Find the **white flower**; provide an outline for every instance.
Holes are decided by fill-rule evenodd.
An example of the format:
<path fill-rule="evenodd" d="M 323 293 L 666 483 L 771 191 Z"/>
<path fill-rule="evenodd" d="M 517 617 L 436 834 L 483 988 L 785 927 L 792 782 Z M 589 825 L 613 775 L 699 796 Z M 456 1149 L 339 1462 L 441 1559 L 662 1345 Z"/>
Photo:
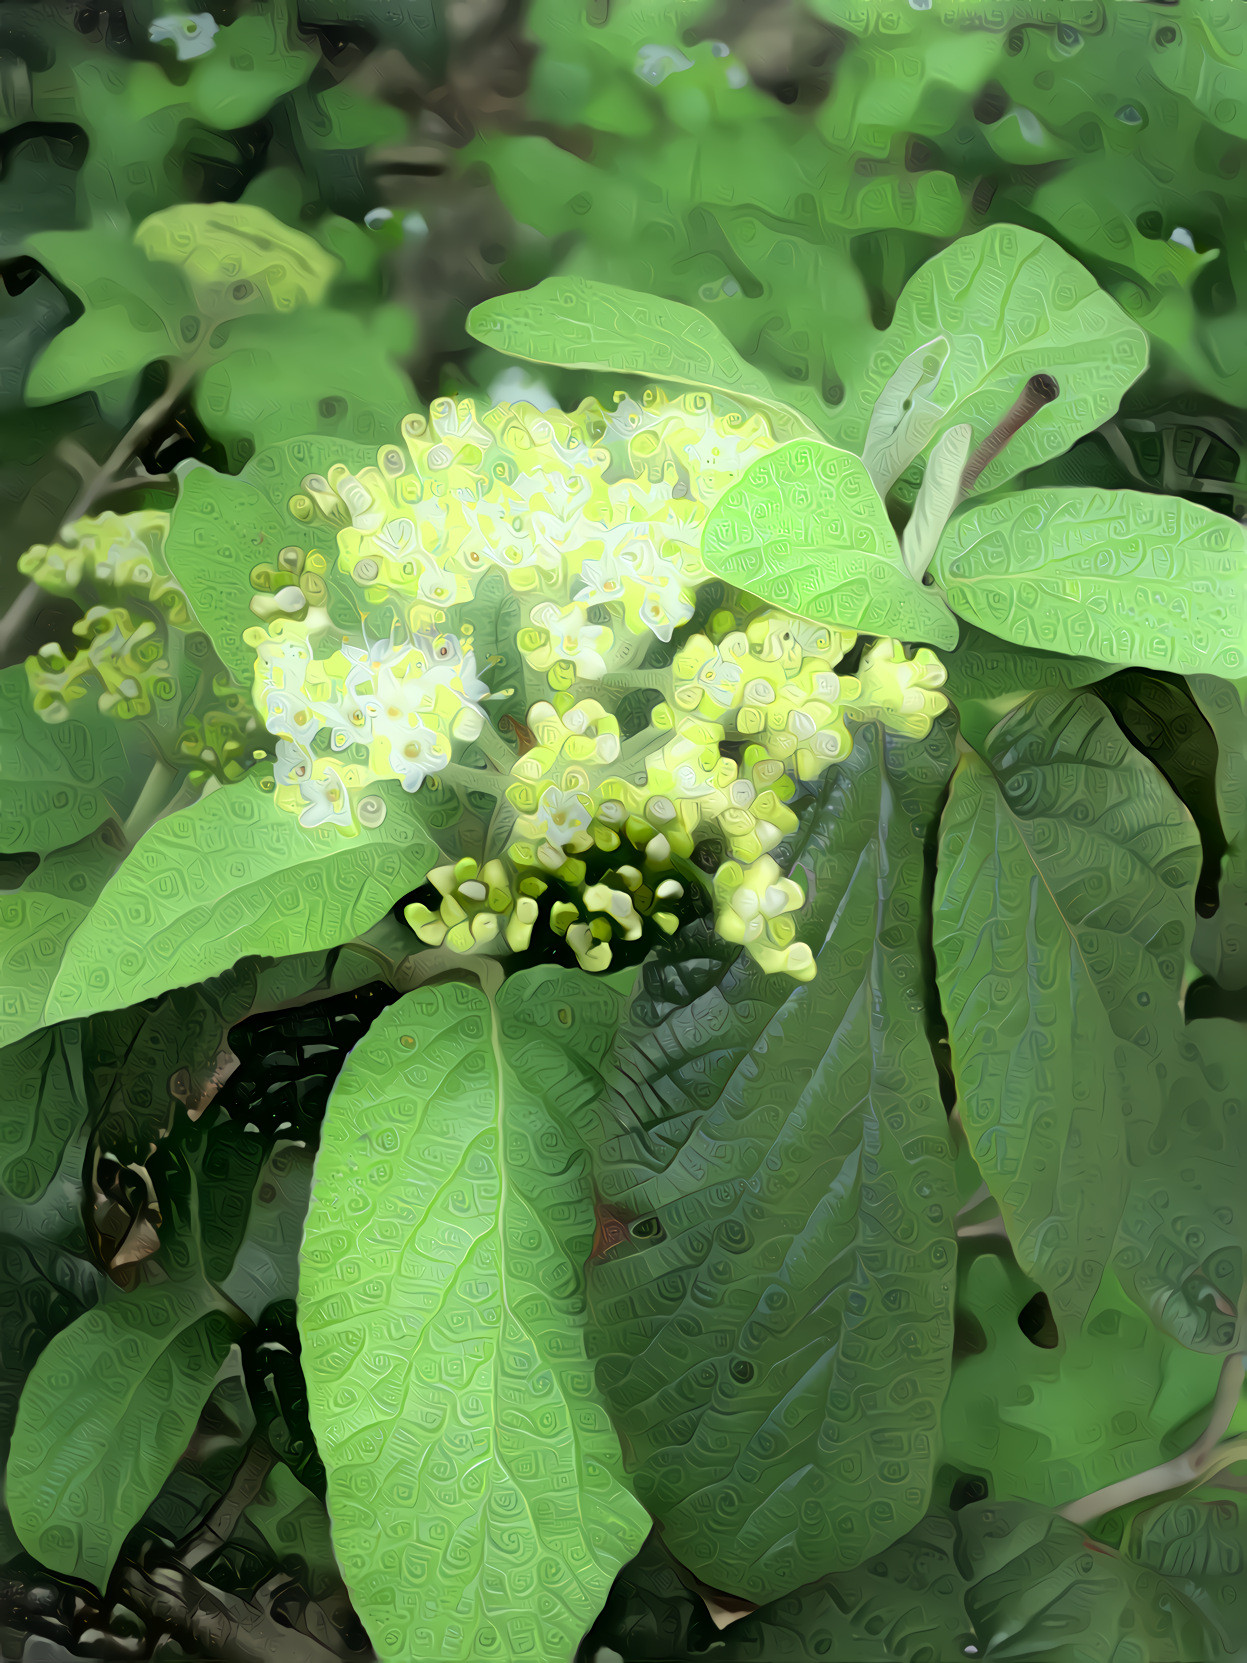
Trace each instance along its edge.
<path fill-rule="evenodd" d="M 569 660 L 585 680 L 597 679 L 605 674 L 606 666 L 603 652 L 611 645 L 611 632 L 603 626 L 588 625 L 585 607 L 576 603 L 562 611 L 552 603 L 543 603 L 533 608 L 531 616 L 534 624 L 548 632 L 550 639 L 550 649 L 554 657 Z"/>
<path fill-rule="evenodd" d="M 307 806 L 299 816 L 300 824 L 310 829 L 325 824 L 350 827 L 353 823 L 348 794 L 339 774 L 331 767 L 326 770 L 324 777 L 307 779 L 299 783 L 300 794 Z"/>
<path fill-rule="evenodd" d="M 149 40 L 154 43 L 166 41 L 173 43 L 178 61 L 186 61 L 200 57 L 212 51 L 219 25 L 209 12 L 185 15 L 167 15 L 153 19 L 149 26 Z"/>
<path fill-rule="evenodd" d="M 277 744 L 274 776 L 277 784 L 283 786 L 299 784 L 308 777 L 313 761 L 311 753 L 285 739 L 280 739 Z"/>
<path fill-rule="evenodd" d="M 582 605 L 603 604 L 623 600 L 626 580 L 633 575 L 631 565 L 619 554 L 608 553 L 599 558 L 587 561 L 583 564 L 580 574 L 582 580 L 587 586 L 576 595 L 576 602 Z"/>
<path fill-rule="evenodd" d="M 657 554 L 649 543 L 639 545 L 633 558 L 633 579 L 644 591 L 640 607 L 640 618 L 659 640 L 666 642 L 670 640 L 674 628 L 692 617 L 694 609 L 692 600 L 683 584 L 683 572 L 675 563 Z"/>
<path fill-rule="evenodd" d="M 375 734 L 389 743 L 389 764 L 407 792 L 415 792 L 429 774 L 440 772 L 451 760 L 451 748 L 448 740 L 414 716 L 392 719 L 383 715 L 375 721 Z"/>
<path fill-rule="evenodd" d="M 578 835 L 586 832 L 590 821 L 590 814 L 576 793 L 561 790 L 555 787 L 547 787 L 540 800 L 535 818 L 548 843 L 561 850 Z"/>

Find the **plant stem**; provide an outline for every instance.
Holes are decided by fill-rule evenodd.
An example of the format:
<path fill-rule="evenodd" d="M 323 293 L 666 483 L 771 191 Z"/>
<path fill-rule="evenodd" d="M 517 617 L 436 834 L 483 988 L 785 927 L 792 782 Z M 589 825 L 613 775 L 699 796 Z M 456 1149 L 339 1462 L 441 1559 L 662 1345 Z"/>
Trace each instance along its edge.
<path fill-rule="evenodd" d="M 128 841 L 132 846 L 156 820 L 168 798 L 170 788 L 178 777 L 178 771 L 161 758 L 155 762 L 135 804 L 124 824 L 123 830 Z"/>
<path fill-rule="evenodd" d="M 1225 1358 L 1206 1430 L 1187 1451 L 1171 1460 L 1096 1491 L 1058 1510 L 1060 1515 L 1073 1523 L 1082 1524 L 1118 1508 L 1191 1482 L 1205 1476 L 1239 1402 L 1246 1360 L 1243 1354 L 1233 1354 Z"/>
<path fill-rule="evenodd" d="M 88 513 L 98 498 L 114 485 L 118 471 L 130 460 L 146 439 L 152 435 L 165 417 L 172 411 L 193 380 L 199 365 L 199 354 L 193 354 L 173 367 L 165 391 L 139 415 L 122 437 L 91 480 L 86 482 L 65 517 L 61 531 L 62 538 L 74 522 Z"/>
<path fill-rule="evenodd" d="M 226 1493 L 201 1522 L 178 1546 L 179 1561 L 189 1570 L 212 1558 L 227 1542 L 245 1510 L 255 1499 L 276 1457 L 266 1444 L 257 1440 L 251 1443 L 233 1477 Z"/>

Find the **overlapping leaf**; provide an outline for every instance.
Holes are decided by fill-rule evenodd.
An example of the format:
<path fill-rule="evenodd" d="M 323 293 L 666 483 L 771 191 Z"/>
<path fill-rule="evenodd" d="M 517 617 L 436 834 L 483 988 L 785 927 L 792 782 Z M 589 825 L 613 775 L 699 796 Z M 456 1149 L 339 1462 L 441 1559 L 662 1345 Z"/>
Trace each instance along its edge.
<path fill-rule="evenodd" d="M 728 582 L 793 613 L 837 626 L 947 647 L 956 645 L 957 622 L 944 604 L 910 575 L 880 498 L 859 458 L 815 441 L 797 441 L 754 462 L 715 503 L 704 528 L 701 556 L 708 569 Z"/>
<path fill-rule="evenodd" d="M 715 958 L 695 935 L 648 972 L 616 1051 L 596 1167 L 600 1230 L 588 1277 L 597 1376 L 624 1440 L 637 1493 L 657 1518 L 670 1551 L 712 1587 L 765 1601 L 829 1571 L 852 1567 L 914 1525 L 926 1509 L 951 1340 L 953 1164 L 926 1023 L 922 938 L 924 848 L 952 762 L 951 734 L 942 724 L 922 743 L 899 741 L 868 726 L 828 787 L 799 860 L 812 899 L 800 933 L 818 955 L 815 980 L 796 986 L 762 974 L 744 955 Z"/>
<path fill-rule="evenodd" d="M 1181 673 L 1202 671 L 1237 677 L 1247 666 L 1247 531 L 1233 519 L 1182 499 L 1136 492 L 1045 489 L 1020 492 L 967 509 L 948 526 L 937 551 L 931 572 L 956 611 L 982 628 L 1019 645 Z"/>
<path fill-rule="evenodd" d="M 328 1472 L 335 1548 L 348 1586 L 380 1656 L 399 1663 L 416 1656 L 562 1663 L 599 1608 L 618 1567 L 636 1551 L 649 1522 L 620 1481 L 618 1443 L 597 1397 L 583 1345 L 583 1265 L 593 1233 L 592 1191 L 577 1143 L 617 1016 L 618 994 L 573 972 L 540 970 L 506 982 L 496 1001 L 462 981 L 407 995 L 375 1021 L 333 1089 L 318 1157 L 300 1277 L 299 1316 L 313 1425 Z"/>
<path fill-rule="evenodd" d="M 991 732 L 985 757 L 963 757 L 943 817 L 935 893 L 935 947 L 963 1119 L 979 1166 L 999 1203 L 1021 1265 L 1041 1283 L 1062 1311 L 1083 1316 L 1111 1250 L 1131 1177 L 1166 1103 L 1168 1060 L 1180 1041 L 1178 992 L 1191 930 L 1199 844 L 1190 818 L 1158 772 L 1128 744 L 1103 706 L 1091 694 L 1054 691 L 1033 697 Z"/>

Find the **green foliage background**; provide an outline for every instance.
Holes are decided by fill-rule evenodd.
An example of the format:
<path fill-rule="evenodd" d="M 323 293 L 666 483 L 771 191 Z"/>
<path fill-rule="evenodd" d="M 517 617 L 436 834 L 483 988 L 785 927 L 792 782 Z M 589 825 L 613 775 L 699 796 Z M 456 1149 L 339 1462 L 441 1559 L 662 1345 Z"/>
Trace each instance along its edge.
<path fill-rule="evenodd" d="M 373 451 L 438 394 L 506 397 L 534 384 L 565 407 L 615 387 L 605 370 L 525 365 L 467 331 L 471 307 L 557 277 L 591 278 L 698 308 L 786 406 L 834 441 L 860 446 L 869 365 L 911 279 L 955 240 L 1000 223 L 1040 232 L 1072 256 L 1148 336 L 1148 369 L 1072 447 L 1033 454 L 1007 500 L 988 489 L 933 570 L 954 597 L 970 550 L 1029 493 L 1159 493 L 1235 518 L 1245 510 L 1247 29 L 1235 0 L 813 0 L 797 5 L 561 0 L 473 7 L 371 0 L 266 0 L 206 6 L 220 30 L 211 53 L 184 61 L 147 38 L 156 3 L 0 7 L 0 607 L 0 884 L 0 923 L 35 943 L 11 979 L 25 1002 L 6 1057 L 0 1161 L 0 1438 L 35 1362 L 90 1373 L 97 1356 L 173 1371 L 158 1439 L 118 1423 L 155 1475 L 118 1499 L 109 1540 L 22 1548 L 7 1511 L 0 1532 L 13 1611 L 5 1655 L 38 1634 L 78 1656 L 235 1656 L 276 1636 L 291 1657 L 370 1655 L 326 1532 L 325 1489 L 381 1458 L 366 1444 L 326 1480 L 293 1317 L 299 1234 L 325 1102 L 360 1094 L 412 1009 L 444 1025 L 455 1001 L 397 975 L 411 944 L 385 905 L 415 890 L 430 862 L 393 817 L 344 856 L 360 915 L 344 920 L 304 873 L 322 847 L 243 782 L 207 800 L 231 836 L 265 851 L 251 878 L 276 920 L 267 953 L 221 968 L 213 912 L 168 914 L 182 988 L 110 955 L 111 913 L 60 978 L 56 947 L 116 870 L 148 776 L 105 717 L 76 717 L 31 751 L 21 660 L 50 639 L 71 652 L 80 604 L 28 587 L 16 560 L 82 509 L 167 508 L 172 467 L 191 460 L 237 475 L 256 454 L 309 435 Z M 603 1387 L 639 1498 L 669 1522 L 609 1581 L 645 1528 L 589 1426 L 575 1455 L 609 1521 L 554 1623 L 600 1604 L 582 1659 L 882 1659 L 1247 1657 L 1239 1577 L 1247 1536 L 1237 1435 L 1247 1414 L 1230 1404 L 1225 1463 L 1074 1523 L 1054 1511 L 1195 1445 L 1219 1387 L 1225 1295 L 1242 1310 L 1241 1132 L 1189 1176 L 1203 1100 L 1163 1122 L 1149 1155 L 1177 1177 L 1120 1205 L 1161 1261 L 1110 1268 L 1093 1288 L 1065 1278 L 1047 1221 L 1093 1212 L 1125 1170 L 1096 1143 L 1097 1088 L 1065 1080 L 1024 1152 L 1033 1163 L 1070 1145 L 1085 1189 L 1004 1200 L 1000 1230 L 979 1186 L 1015 1161 L 993 1118 L 1030 1011 L 1020 968 L 1011 1028 L 976 1007 L 983 939 L 1061 975 L 1049 921 L 1006 882 L 983 917 L 957 894 L 986 848 L 1037 837 L 1070 793 L 1093 805 L 1053 889 L 1104 869 L 1168 914 L 1194 896 L 1189 957 L 1163 943 L 1111 983 L 1119 1005 L 1180 985 L 1183 1042 L 1232 1104 L 1247 1054 L 1247 907 L 1244 683 L 1203 652 L 1117 671 L 1068 638 L 1023 640 L 969 600 L 947 690 L 978 756 L 949 785 L 954 738 L 940 726 L 916 778 L 863 742 L 835 784 L 837 836 L 810 855 L 842 931 L 820 1021 L 842 1049 L 826 1066 L 851 1079 L 862 988 L 903 1014 L 913 976 L 888 927 L 932 897 L 934 803 L 950 790 L 935 905 L 964 923 L 936 945 L 945 1033 L 912 1033 L 898 1094 L 919 1130 L 883 1158 L 869 1228 L 886 1232 L 894 1195 L 946 1181 L 920 1130 L 954 1103 L 950 1051 L 976 1068 L 952 1121 L 962 1227 L 944 1306 L 905 1306 L 913 1323 L 952 1333 L 902 1431 L 922 1444 L 932 1481 L 854 1544 L 871 1479 L 821 1562 L 818 1530 L 793 1531 L 783 1593 L 720 1629 L 716 1619 L 757 1567 L 732 1561 L 663 1445 L 680 1405 L 656 1432 L 626 1381 Z M 265 210 L 332 256 L 288 311 L 262 284 L 235 304 L 132 237 L 165 209 L 236 203 Z M 652 971 L 619 1043 L 643 1047 L 669 1021 L 675 1085 L 696 1103 L 703 1062 L 678 1013 L 714 1007 L 723 1054 L 755 1044 L 766 994 L 706 942 Z M 544 1232 L 582 1263 L 595 1183 L 654 1208 L 641 1132 L 578 1177 L 560 1216 L 490 1226 Z M 612 1279 L 659 1311 L 663 1284 L 615 1258 L 589 1311 L 587 1346 L 614 1323 Z M 989 806 L 1022 754 L 1046 783 L 1002 835 Z M 1145 1037 L 1113 1061 L 1143 1098 L 1162 1054 Z M 915 837 L 879 806 L 880 782 L 927 830 Z M 100 1449 L 72 1452 L 76 1471 L 113 1473 Z M 155 1311 L 133 1345 L 120 1336 L 142 1299 Z M 731 1111 L 765 1124 L 766 1087 Z M 396 1497 L 436 1518 L 445 1497 Z M 22 828 L 52 816 L 58 829 L 41 844 Z M 212 1092 L 225 1044 L 240 1065 Z M 817 1250 L 844 1250 L 831 1216 Z M 876 919 L 862 896 L 886 872 Z M 1028 693 L 1026 717 L 995 726 Z"/>

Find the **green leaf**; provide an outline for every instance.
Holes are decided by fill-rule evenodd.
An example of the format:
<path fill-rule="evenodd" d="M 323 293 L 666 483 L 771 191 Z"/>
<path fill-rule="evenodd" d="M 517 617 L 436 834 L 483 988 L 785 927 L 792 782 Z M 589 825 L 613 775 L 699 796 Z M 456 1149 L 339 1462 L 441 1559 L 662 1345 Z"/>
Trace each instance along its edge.
<path fill-rule="evenodd" d="M 288 314 L 244 317 L 228 324 L 227 350 L 202 375 L 194 391 L 195 410 L 213 436 L 226 446 L 231 466 L 242 467 L 258 449 L 316 432 L 377 446 L 395 441 L 403 418 L 418 406 L 415 392 L 395 361 L 410 346 L 410 326 L 396 309 L 381 307 L 362 317 L 323 306 Z"/>
<path fill-rule="evenodd" d="M 1057 1322 L 1055 1343 L 1041 1347 L 1023 1332 L 1018 1320 L 1039 1291 L 1006 1253 L 967 1251 L 958 1270 L 958 1317 L 983 1343 L 956 1363 L 941 1416 L 942 1458 L 961 1472 L 983 1474 L 992 1494 L 1059 1508 L 1188 1448 L 1203 1429 L 1217 1388 L 1221 1359 L 1196 1353 L 1165 1333 L 1133 1302 L 1111 1269 L 1106 1270 L 1082 1323 Z"/>
<path fill-rule="evenodd" d="M 1208 1488 L 1148 1510 L 1135 1519 L 1125 1543 L 1131 1558 L 1172 1585 L 1189 1606 L 1196 1608 L 1219 1636 L 1227 1654 L 1234 1659 L 1247 1654 L 1247 1606 L 1242 1597 L 1242 1573 L 1247 1554 L 1247 1500 L 1239 1493 L 1218 1487 L 1214 1481 Z M 1210 1657 L 1221 1655 L 1210 1649 Z"/>
<path fill-rule="evenodd" d="M 895 421 L 911 423 L 912 431 L 895 432 L 887 466 L 878 481 L 885 494 L 925 449 L 955 424 L 970 423 L 976 448 L 1011 411 L 1031 378 L 1043 374 L 1057 382 L 1058 394 L 1027 419 L 983 470 L 972 487 L 976 493 L 992 490 L 1020 471 L 1050 459 L 1114 413 L 1123 393 L 1147 365 L 1147 338 L 1082 266 L 1046 236 L 1006 223 L 960 239 L 923 264 L 903 289 L 891 324 L 835 427 L 837 442 L 861 451 L 876 402 L 906 359 L 947 342 L 947 354 L 936 376 L 924 383 L 909 412 L 897 411 Z M 936 421 L 925 419 L 928 402 L 942 412 Z M 911 468 L 908 478 L 915 490 L 919 473 Z"/>
<path fill-rule="evenodd" d="M 438 857 L 411 801 L 392 781 L 374 787 L 389 809 L 382 825 L 347 839 L 333 826 L 304 829 L 295 815 L 279 809 L 254 773 L 157 822 L 140 840 L 68 940 L 38 1020 L 51 1022 L 94 1011 L 120 1009 L 171 988 L 192 985 L 229 967 L 248 954 L 282 957 L 340 944 L 377 922 L 399 897 L 417 887 Z"/>
<path fill-rule="evenodd" d="M 195 60 L 187 84 L 190 108 L 196 117 L 218 132 L 246 127 L 264 117 L 278 100 L 303 84 L 322 61 L 316 52 L 294 32 L 285 0 L 276 0 L 260 12 L 239 17 L 215 34 L 211 52 Z"/>
<path fill-rule="evenodd" d="M 596 1396 L 583 1345 L 583 1270 L 593 1230 L 592 1193 L 575 1134 L 599 1083 L 597 1070 L 612 1033 L 619 997 L 575 972 L 544 969 L 506 981 L 495 1003 L 462 982 L 408 994 L 379 1017 L 352 1053 L 332 1092 L 319 1153 L 301 1267 L 299 1317 L 313 1429 L 327 1468 L 334 1545 L 351 1597 L 383 1659 L 510 1659 L 563 1663 L 600 1607 L 616 1571 L 642 1541 L 649 1522 L 618 1479 L 619 1446 Z"/>
<path fill-rule="evenodd" d="M 701 552 L 704 564 L 714 575 L 787 611 L 822 623 L 946 647 L 956 646 L 958 625 L 944 604 L 909 574 L 880 498 L 859 458 L 813 440 L 785 445 L 752 464 L 716 502 L 705 522 Z"/>
<path fill-rule="evenodd" d="M 655 1516 L 671 1554 L 711 1586 L 754 1601 L 772 1599 L 830 1571 L 850 1569 L 909 1529 L 926 1511 L 950 1359 L 955 1193 L 951 1146 L 924 1014 L 922 927 L 925 846 L 952 764 L 951 723 L 940 722 L 925 742 L 900 741 L 867 724 L 828 783 L 796 857 L 810 901 L 797 930 L 817 956 L 817 975 L 806 984 L 766 975 L 741 952 L 725 953 L 702 925 L 648 967 L 617 1046 L 595 1164 L 600 1232 L 587 1276 L 597 1377 L 623 1439 L 638 1496 Z"/>
<path fill-rule="evenodd" d="M 165 543 L 165 557 L 172 574 L 185 591 L 198 622 L 208 634 L 218 655 L 241 687 L 253 686 L 256 654 L 243 635 L 261 621 L 249 606 L 257 591 L 251 585 L 251 573 L 259 565 L 275 566 L 281 550 L 290 544 L 291 516 L 278 512 L 256 488 L 235 477 L 197 466 L 182 476 Z"/>
<path fill-rule="evenodd" d="M 942 820 L 935 890 L 934 937 L 942 1006 L 947 1018 L 961 1114 L 977 1163 L 997 1200 L 1019 1262 L 1047 1291 L 1059 1313 L 1082 1319 L 1108 1260 L 1131 1176 L 1164 1103 L 1166 1067 L 1180 1036 L 1178 996 L 1190 934 L 1200 851 L 1194 826 L 1160 774 L 1130 746 L 1103 705 L 1089 693 L 1036 695 L 991 731 L 985 758 L 964 756 Z"/>
<path fill-rule="evenodd" d="M 261 207 L 240 203 L 182 203 L 147 217 L 134 233 L 135 243 L 151 261 L 176 266 L 185 278 L 201 311 L 209 317 L 234 312 L 253 295 L 278 314 L 321 302 L 340 263 L 307 234 L 288 227 Z M 241 19 L 237 26 L 260 19 Z"/>
<path fill-rule="evenodd" d="M 121 725 L 100 714 L 90 698 L 78 701 L 65 722 L 48 723 L 35 713 L 25 666 L 15 665 L 0 672 L 0 854 L 30 851 L 41 854 L 74 842 L 91 832 L 125 806 L 134 768 L 123 747 Z"/>
<path fill-rule="evenodd" d="M 578 276 L 547 277 L 530 290 L 485 301 L 471 310 L 466 325 L 469 335 L 500 352 L 530 361 L 583 369 L 607 370 L 720 391 L 748 406 L 761 406 L 779 436 L 793 437 L 810 432 L 808 424 L 778 400 L 765 374 L 744 360 L 710 320 L 694 308 L 665 298 Z"/>
<path fill-rule="evenodd" d="M 1138 1659 L 1138 1663 L 1189 1663 L 1193 1659 L 1213 1659 L 1219 1651 L 1216 1633 L 1174 1585 L 1148 1568 L 1137 1566 L 1088 1541 L 1081 1527 L 1025 1502 L 1007 1500 L 963 1508 L 958 1515 L 959 1553 L 971 1579 L 964 1598 L 977 1634 L 988 1641 L 984 1655 L 1001 1663 L 1103 1663 L 1106 1657 Z"/>
<path fill-rule="evenodd" d="M 221 1283 L 222 1292 L 256 1322 L 266 1306 L 275 1301 L 295 1298 L 300 1247 L 313 1176 L 313 1154 L 301 1143 L 279 1139 L 255 1182 L 245 1232 L 228 1275 Z"/>
<path fill-rule="evenodd" d="M 1024 646 L 1183 673 L 1210 671 L 1233 677 L 1247 667 L 1247 531 L 1233 519 L 1180 499 L 1138 492 L 1047 489 L 1021 492 L 964 510 L 944 532 L 931 571 L 954 609 L 979 627 Z"/>
<path fill-rule="evenodd" d="M 42 1198 L 55 1177 L 67 1145 L 80 1130 L 89 1110 L 79 1026 L 69 1024 L 39 1032 L 0 1053 L 0 1076 L 5 1083 L 0 1103 L 0 1189 L 25 1204 Z"/>
<path fill-rule="evenodd" d="M 905 1535 L 857 1568 L 827 1577 L 730 1622 L 724 1630 L 717 1629 L 701 1596 L 684 1583 L 655 1533 L 618 1578 L 602 1614 L 586 1638 L 583 1655 L 608 1663 L 613 1654 L 633 1663 L 664 1663 L 713 1657 L 715 1663 L 801 1663 L 822 1658 L 849 1660 L 853 1663 L 961 1663 L 975 1638 L 962 1602 L 964 1583 L 954 1557 L 958 1533 L 952 1516 L 934 1511 Z"/>
<path fill-rule="evenodd" d="M 237 1328 L 205 1286 L 165 1286 L 144 1288 L 87 1312 L 48 1343 L 28 1377 L 19 1405 L 7 1470 L 6 1500 L 23 1547 L 54 1572 L 84 1579 L 103 1589 L 128 1531 L 138 1522 L 187 1445 Z"/>
<path fill-rule="evenodd" d="M 963 624 L 958 648 L 942 658 L 948 676 L 943 690 L 955 701 L 1013 699 L 1015 704 L 1031 694 L 1053 688 L 1077 689 L 1111 674 L 1111 667 L 1101 660 L 1023 648 L 969 624 Z"/>

